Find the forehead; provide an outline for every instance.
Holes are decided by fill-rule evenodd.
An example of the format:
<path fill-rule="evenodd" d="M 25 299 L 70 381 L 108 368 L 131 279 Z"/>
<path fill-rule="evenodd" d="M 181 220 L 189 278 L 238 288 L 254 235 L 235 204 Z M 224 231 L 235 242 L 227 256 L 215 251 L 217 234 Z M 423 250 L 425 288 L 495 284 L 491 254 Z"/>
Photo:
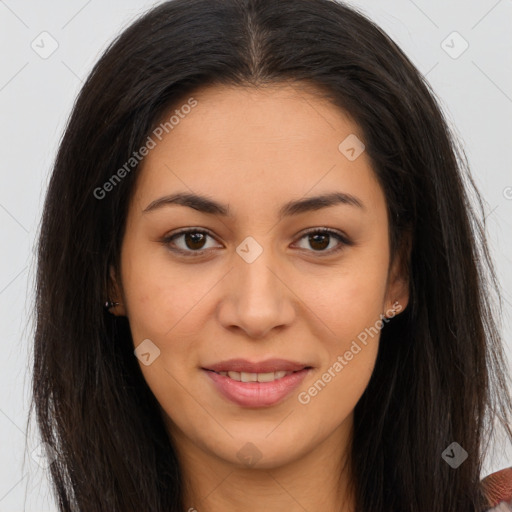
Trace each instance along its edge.
<path fill-rule="evenodd" d="M 261 141 L 276 145 L 285 142 L 289 144 L 307 142 L 335 132 L 339 134 L 346 132 L 357 134 L 362 138 L 361 130 L 348 114 L 328 100 L 321 90 L 308 83 L 294 85 L 288 84 L 276 84 L 259 87 L 216 85 L 199 89 L 173 106 L 169 113 L 179 111 L 192 96 L 198 104 L 191 112 L 181 117 L 180 125 L 186 124 L 189 129 L 186 134 L 188 138 L 196 128 L 200 131 L 199 135 L 225 143 L 236 142 L 243 145 Z M 176 133 L 183 130 L 178 130 L 176 125 L 172 131 Z M 192 144 L 199 142 L 189 139 Z"/>
<path fill-rule="evenodd" d="M 344 140 L 363 142 L 364 137 L 360 128 L 347 113 L 331 103 L 321 92 L 308 85 L 281 84 L 257 88 L 216 85 L 199 89 L 184 98 L 165 113 L 160 124 L 160 137 L 152 136 L 155 144 L 142 163 L 138 183 L 138 197 L 142 194 L 149 200 L 164 192 L 187 191 L 210 194 L 219 197 L 238 197 L 255 201 L 281 203 L 284 196 L 301 196 L 343 188 L 348 194 L 365 188 L 367 196 L 379 194 L 378 186 L 369 159 L 363 150 L 356 159 L 349 159 L 344 151 Z M 194 108 L 184 108 L 192 103 Z"/>

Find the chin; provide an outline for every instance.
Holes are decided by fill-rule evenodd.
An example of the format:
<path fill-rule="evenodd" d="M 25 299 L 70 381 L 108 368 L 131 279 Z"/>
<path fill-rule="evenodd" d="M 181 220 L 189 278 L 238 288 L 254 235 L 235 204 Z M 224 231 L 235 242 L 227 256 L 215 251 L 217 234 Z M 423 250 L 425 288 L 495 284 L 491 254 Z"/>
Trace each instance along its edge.
<path fill-rule="evenodd" d="M 215 456 L 224 460 L 228 463 L 236 466 L 241 469 L 274 469 L 293 462 L 309 451 L 308 447 L 299 443 L 308 438 L 303 429 L 296 428 L 298 439 L 286 434 L 279 435 L 275 432 L 268 434 L 272 429 L 251 436 L 247 431 L 240 435 L 236 435 L 232 432 L 234 437 L 224 438 L 224 442 L 210 439 L 207 449 L 215 454 Z"/>

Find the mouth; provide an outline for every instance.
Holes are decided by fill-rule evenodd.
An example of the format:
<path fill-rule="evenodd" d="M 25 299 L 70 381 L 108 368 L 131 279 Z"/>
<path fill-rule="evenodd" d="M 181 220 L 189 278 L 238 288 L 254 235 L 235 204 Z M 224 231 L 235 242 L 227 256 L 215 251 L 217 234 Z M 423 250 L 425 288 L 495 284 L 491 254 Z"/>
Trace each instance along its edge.
<path fill-rule="evenodd" d="M 308 373 L 314 369 L 311 365 L 288 361 L 280 359 L 276 359 L 255 363 L 240 359 L 226 361 L 201 368 L 208 377 L 214 388 L 222 397 L 239 406 L 246 407 L 266 407 L 275 405 L 285 400 L 302 382 Z"/>

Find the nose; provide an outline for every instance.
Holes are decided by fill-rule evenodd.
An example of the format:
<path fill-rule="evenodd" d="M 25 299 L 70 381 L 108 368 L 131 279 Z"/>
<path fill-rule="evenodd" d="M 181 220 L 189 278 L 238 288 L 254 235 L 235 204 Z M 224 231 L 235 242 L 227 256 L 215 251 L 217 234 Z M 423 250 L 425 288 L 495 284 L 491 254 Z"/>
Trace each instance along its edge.
<path fill-rule="evenodd" d="M 259 339 L 267 337 L 273 330 L 279 330 L 292 323 L 296 313 L 294 305 L 295 298 L 290 281 L 283 269 L 272 256 L 270 250 L 264 250 L 254 261 L 249 262 L 235 254 L 234 261 L 235 268 L 229 273 L 221 302 L 218 309 L 218 318 L 224 328 L 231 330 L 241 329 L 250 338 Z"/>

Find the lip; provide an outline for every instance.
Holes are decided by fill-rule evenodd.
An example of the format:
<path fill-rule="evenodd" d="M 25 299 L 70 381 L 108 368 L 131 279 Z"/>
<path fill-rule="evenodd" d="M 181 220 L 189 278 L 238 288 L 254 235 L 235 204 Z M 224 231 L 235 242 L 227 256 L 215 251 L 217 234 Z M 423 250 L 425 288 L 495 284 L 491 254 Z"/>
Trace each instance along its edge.
<path fill-rule="evenodd" d="M 231 359 L 202 367 L 205 370 L 211 370 L 215 372 L 228 371 L 232 371 L 252 373 L 264 373 L 280 371 L 291 371 L 296 372 L 304 369 L 305 368 L 312 368 L 308 364 L 281 359 L 270 359 L 259 362 L 251 362 L 247 360 L 238 358 L 239 359 Z"/>
<path fill-rule="evenodd" d="M 304 368 L 297 370 L 285 370 L 295 372 L 270 382 L 240 382 L 233 379 L 228 376 L 221 375 L 212 370 L 207 370 L 203 368 L 202 370 L 213 384 L 215 388 L 221 395 L 237 405 L 243 407 L 250 407 L 254 408 L 269 407 L 282 402 L 301 384 L 307 375 L 313 369 L 310 367 Z M 251 373 L 267 373 L 260 371 Z"/>

